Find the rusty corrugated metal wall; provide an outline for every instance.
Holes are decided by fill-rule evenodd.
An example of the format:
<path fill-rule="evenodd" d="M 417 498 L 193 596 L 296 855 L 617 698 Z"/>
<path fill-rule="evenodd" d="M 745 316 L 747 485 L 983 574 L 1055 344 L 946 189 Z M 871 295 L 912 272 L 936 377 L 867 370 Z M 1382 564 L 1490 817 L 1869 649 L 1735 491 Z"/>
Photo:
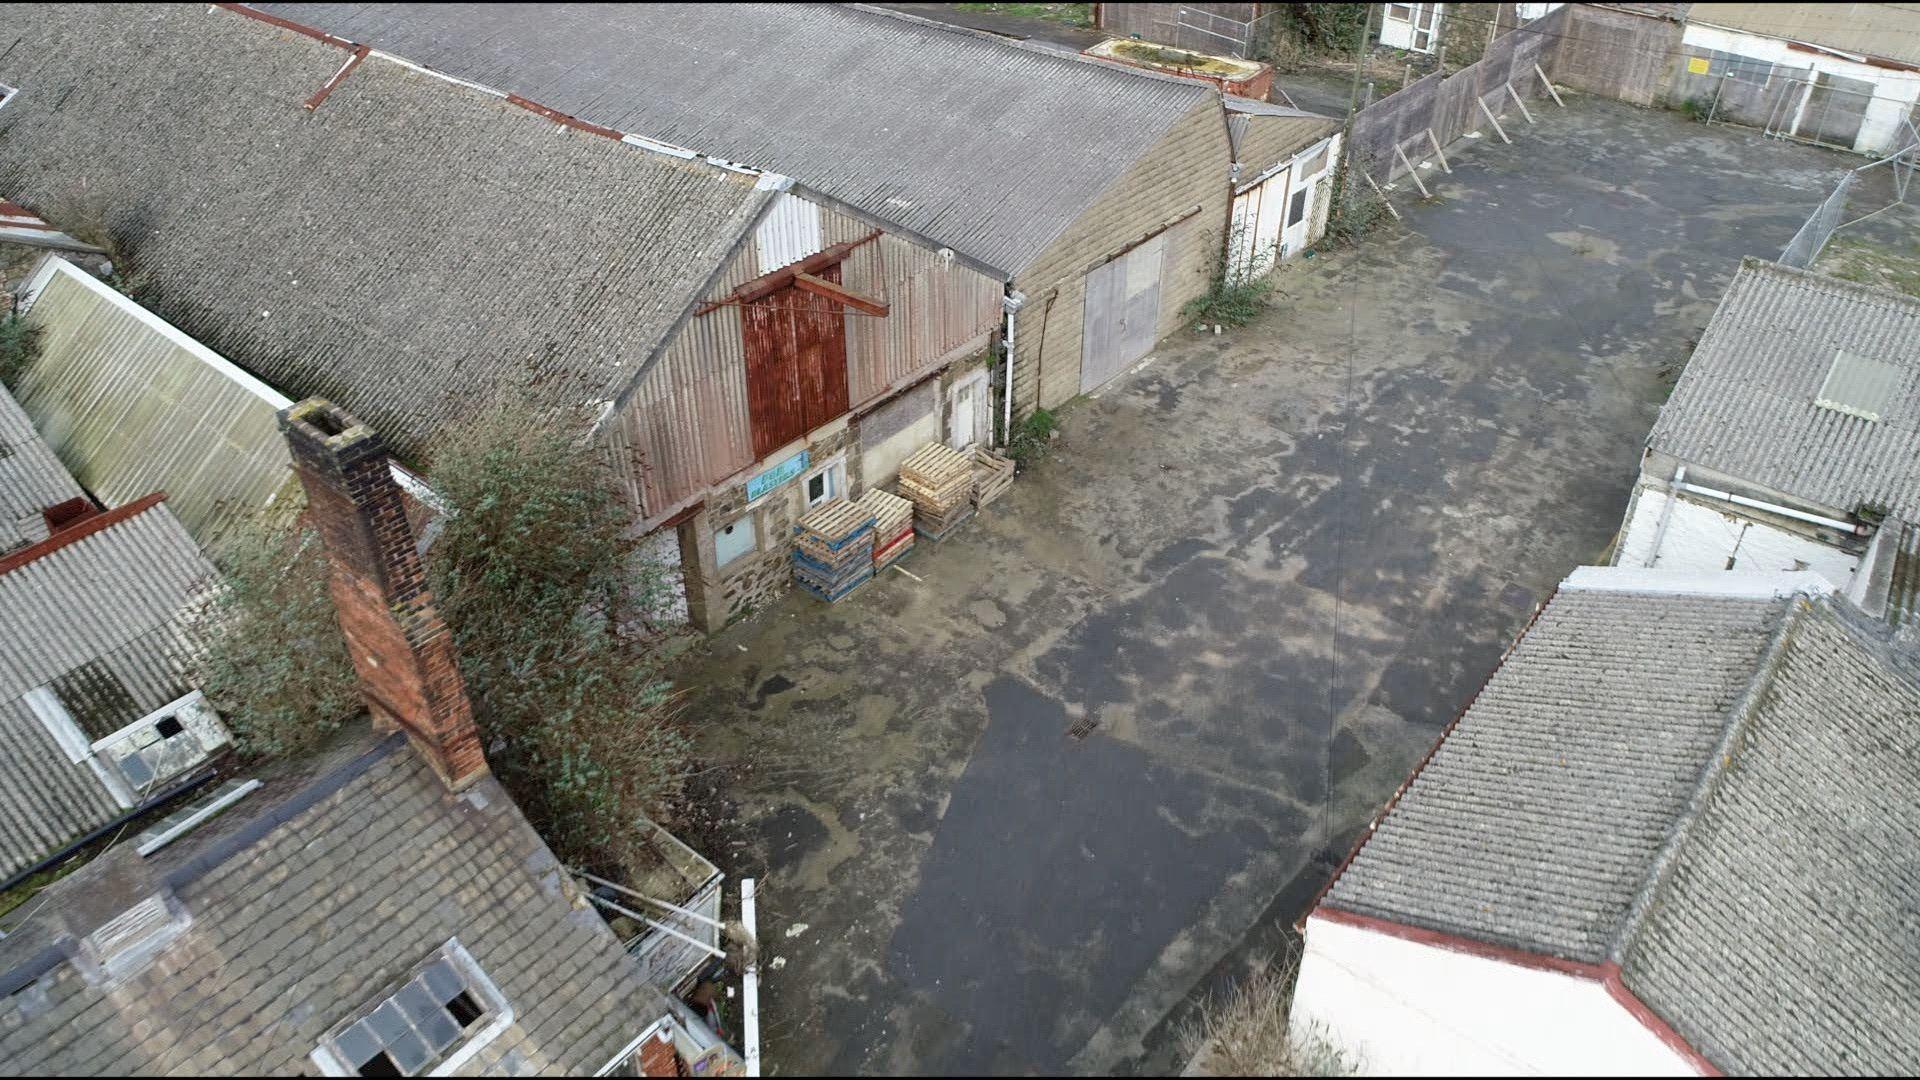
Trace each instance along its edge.
<path fill-rule="evenodd" d="M 614 463 L 631 495 L 649 516 L 657 516 L 755 462 L 748 406 L 741 308 L 729 305 L 689 319 L 653 368 L 643 377 L 627 410 L 608 432 Z M 842 283 L 852 290 L 889 301 L 891 309 L 885 318 L 847 313 L 849 396 L 855 409 L 908 385 L 951 360 L 982 348 L 999 321 L 1003 283 L 902 237 L 887 234 L 858 248 L 842 266 Z M 762 273 L 757 239 L 737 250 L 704 299 L 717 300 Z M 874 226 L 852 215 L 821 206 L 819 240 L 821 247 L 870 235 Z M 791 246 L 795 230 L 783 211 L 782 242 Z"/>

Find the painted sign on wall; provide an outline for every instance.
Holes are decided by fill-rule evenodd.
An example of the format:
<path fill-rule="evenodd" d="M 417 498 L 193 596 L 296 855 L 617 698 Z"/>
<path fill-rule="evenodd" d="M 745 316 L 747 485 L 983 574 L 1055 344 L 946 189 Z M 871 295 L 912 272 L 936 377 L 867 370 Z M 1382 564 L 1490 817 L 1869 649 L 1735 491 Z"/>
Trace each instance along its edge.
<path fill-rule="evenodd" d="M 751 478 L 747 485 L 747 495 L 749 503 L 755 501 L 806 471 L 810 462 L 809 451 L 802 450 L 787 459 Z"/>

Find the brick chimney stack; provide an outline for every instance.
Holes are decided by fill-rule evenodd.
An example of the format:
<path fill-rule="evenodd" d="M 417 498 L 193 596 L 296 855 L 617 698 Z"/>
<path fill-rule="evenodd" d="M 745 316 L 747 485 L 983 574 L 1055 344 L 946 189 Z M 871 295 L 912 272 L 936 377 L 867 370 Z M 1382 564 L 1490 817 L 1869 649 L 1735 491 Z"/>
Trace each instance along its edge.
<path fill-rule="evenodd" d="M 308 496 L 310 518 L 322 537 L 331 565 L 330 590 L 364 696 L 378 724 L 391 724 L 405 731 L 451 789 L 459 790 L 488 770 L 449 632 L 435 609 L 416 543 L 382 437 L 346 411 L 321 398 L 310 398 L 280 412 L 280 427 L 290 446 L 294 468 Z"/>

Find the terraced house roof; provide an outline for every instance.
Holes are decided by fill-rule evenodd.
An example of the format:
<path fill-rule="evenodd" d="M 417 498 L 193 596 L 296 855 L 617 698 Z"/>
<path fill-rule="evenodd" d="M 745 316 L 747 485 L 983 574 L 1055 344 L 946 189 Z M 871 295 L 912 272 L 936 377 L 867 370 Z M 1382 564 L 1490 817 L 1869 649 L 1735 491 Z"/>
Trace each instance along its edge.
<path fill-rule="evenodd" d="M 509 393 L 555 407 L 576 407 L 590 423 L 648 361 L 774 192 L 763 178 L 567 126 L 493 95 L 375 57 L 350 67 L 351 51 L 234 12 L 184 5 L 38 5 L 10 9 L 18 41 L 0 60 L 0 81 L 20 89 L 0 113 L 0 175 L 11 198 L 67 228 L 96 227 L 114 238 L 153 312 L 292 398 L 322 393 L 376 424 L 404 449 L 416 452 L 445 421 L 469 414 L 491 393 Z"/>
<path fill-rule="evenodd" d="M 492 776 L 452 794 L 401 735 L 378 739 L 369 733 L 284 769 L 219 817 L 148 856 L 123 843 L 37 897 L 28 920 L 0 941 L 0 1061 L 20 1074 L 312 1075 L 323 1041 L 351 1049 L 356 1020 L 391 998 L 432 1047 L 441 1043 L 405 988 L 418 977 L 429 991 L 450 976 L 464 982 L 478 1011 L 465 1039 L 428 1063 L 462 1075 L 594 1075 L 669 1007 L 640 977 L 611 929 L 579 901 L 560 866 Z M 392 1044 L 417 1056 L 423 1049 L 403 1030 Z"/>
<path fill-rule="evenodd" d="M 1906 521 L 1920 517 L 1920 302 L 1901 294 L 1749 259 L 1742 264 L 1655 425 L 1648 443 L 1653 450 L 1846 513 L 1871 503 Z"/>
<path fill-rule="evenodd" d="M 585 120 L 780 171 L 849 205 L 900 225 L 1011 275 L 1024 268 L 1175 122 L 1214 92 L 1194 83 L 1156 77 L 874 9 L 824 4 L 267 4 L 263 10 L 458 76 L 523 95 Z"/>
<path fill-rule="evenodd" d="M 1708 594 L 1689 592 L 1685 574 L 1588 567 L 1566 582 L 1360 847 L 1323 900 L 1328 907 L 1573 962 L 1619 964 L 1625 986 L 1716 1066 L 1733 1073 L 1908 1072 L 1920 1059 L 1920 969 L 1913 964 L 1915 901 L 1920 898 L 1920 763 L 1912 749 L 1920 721 L 1920 658 L 1891 641 L 1891 631 L 1832 597 L 1783 596 L 1767 575 L 1717 574 Z"/>
<path fill-rule="evenodd" d="M 196 602 L 213 582 L 213 571 L 185 530 L 157 498 L 145 498 L 72 525 L 39 544 L 0 558 L 0 737 L 8 748 L 0 756 L 0 875 L 10 875 L 114 817 L 123 807 L 82 748 L 62 746 L 36 712 L 33 694 L 51 695 L 87 741 L 102 739 L 188 694 L 189 632 Z M 157 795 L 158 791 L 133 791 L 134 796 Z"/>

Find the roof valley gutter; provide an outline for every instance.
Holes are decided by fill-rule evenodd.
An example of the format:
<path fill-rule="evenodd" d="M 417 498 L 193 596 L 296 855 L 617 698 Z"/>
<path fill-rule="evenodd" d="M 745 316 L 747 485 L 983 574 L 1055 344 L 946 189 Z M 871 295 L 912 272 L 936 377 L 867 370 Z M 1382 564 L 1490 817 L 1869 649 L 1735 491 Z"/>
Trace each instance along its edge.
<path fill-rule="evenodd" d="M 217 770 L 209 768 L 126 811 L 67 845 L 58 851 L 17 872 L 0 884 L 0 894 L 9 891 L 35 875 L 58 865 L 101 837 L 132 822 L 177 799 L 198 790 L 218 776 Z"/>

